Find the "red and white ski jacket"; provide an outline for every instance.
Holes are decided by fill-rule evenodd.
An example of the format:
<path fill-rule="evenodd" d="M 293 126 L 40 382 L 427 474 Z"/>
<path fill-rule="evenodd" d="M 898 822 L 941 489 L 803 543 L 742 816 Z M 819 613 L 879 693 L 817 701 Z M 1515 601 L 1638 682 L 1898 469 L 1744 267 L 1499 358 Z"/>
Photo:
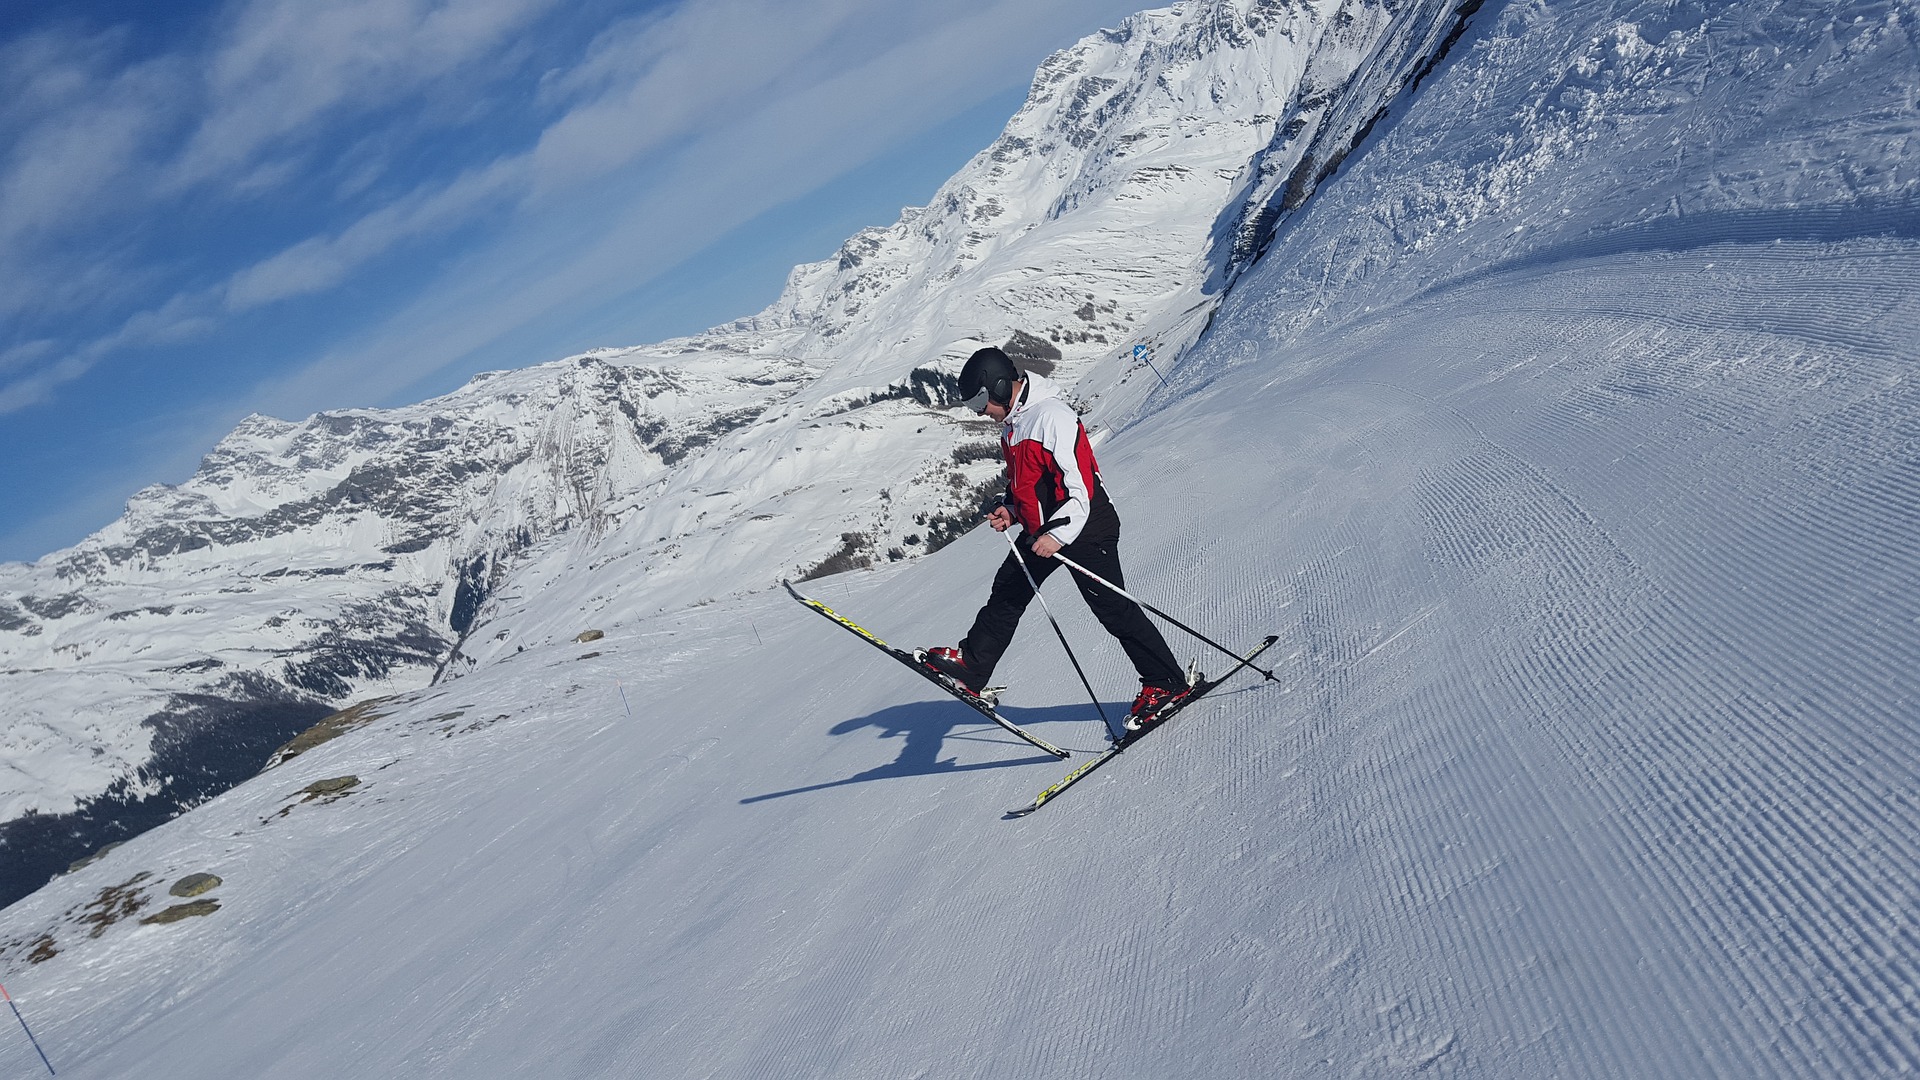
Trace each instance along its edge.
<path fill-rule="evenodd" d="M 1005 421 L 1002 437 L 1003 455 L 1009 470 L 1007 506 L 1030 538 L 1049 532 L 1064 545 L 1080 539 L 1117 540 L 1120 521 L 1102 482 L 1088 436 L 1075 411 L 1059 397 L 1058 388 L 1049 380 L 1029 373 L 1023 391 Z"/>

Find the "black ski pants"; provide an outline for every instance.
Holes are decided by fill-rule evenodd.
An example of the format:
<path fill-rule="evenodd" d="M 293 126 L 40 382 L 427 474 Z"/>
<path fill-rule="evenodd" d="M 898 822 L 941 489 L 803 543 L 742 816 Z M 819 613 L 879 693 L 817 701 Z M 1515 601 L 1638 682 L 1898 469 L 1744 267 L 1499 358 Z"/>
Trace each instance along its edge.
<path fill-rule="evenodd" d="M 1065 569 L 1057 559 L 1032 557 L 1028 541 L 1022 540 L 1018 554 L 1011 551 L 995 575 L 989 598 L 960 645 L 966 663 L 983 685 L 1008 648 L 1020 620 L 1035 593 L 1020 565 L 1023 558 L 1035 582 L 1042 582 L 1057 569 L 1073 576 L 1085 601 L 1106 630 L 1118 640 L 1145 684 L 1173 689 L 1186 685 L 1186 676 L 1159 631 L 1136 603 L 1076 572 Z M 1115 539 L 1081 539 L 1062 548 L 1060 554 L 1124 589 L 1125 584 Z"/>

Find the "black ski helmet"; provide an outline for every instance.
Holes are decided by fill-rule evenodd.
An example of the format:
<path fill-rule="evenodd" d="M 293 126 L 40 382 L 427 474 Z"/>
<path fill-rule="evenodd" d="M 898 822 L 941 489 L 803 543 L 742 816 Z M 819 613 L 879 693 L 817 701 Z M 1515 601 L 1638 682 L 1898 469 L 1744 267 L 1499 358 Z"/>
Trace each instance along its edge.
<path fill-rule="evenodd" d="M 984 413 L 988 401 L 1004 406 L 1011 404 L 1014 383 L 1022 377 L 1008 356 L 1000 348 L 988 347 L 974 352 L 965 363 L 958 380 L 960 397 L 974 411 Z"/>

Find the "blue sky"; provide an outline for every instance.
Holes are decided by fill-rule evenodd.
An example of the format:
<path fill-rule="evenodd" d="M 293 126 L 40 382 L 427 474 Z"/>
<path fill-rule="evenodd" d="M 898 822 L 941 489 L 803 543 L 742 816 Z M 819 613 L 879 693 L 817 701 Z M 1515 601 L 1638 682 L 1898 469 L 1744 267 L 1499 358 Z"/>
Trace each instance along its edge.
<path fill-rule="evenodd" d="M 327 408 L 404 404 L 455 388 L 476 370 L 529 365 L 597 346 L 644 344 L 752 313 L 772 301 L 792 264 L 824 258 L 860 226 L 891 223 L 997 135 L 1042 58 L 1142 6 L 1110 0 L 919 2 L 912 0 L 390 0 L 26 3 L 0 7 L 0 296 L 0 559 L 36 559 L 110 522 L 137 488 L 183 481 L 214 442 L 249 411 L 296 419 Z"/>

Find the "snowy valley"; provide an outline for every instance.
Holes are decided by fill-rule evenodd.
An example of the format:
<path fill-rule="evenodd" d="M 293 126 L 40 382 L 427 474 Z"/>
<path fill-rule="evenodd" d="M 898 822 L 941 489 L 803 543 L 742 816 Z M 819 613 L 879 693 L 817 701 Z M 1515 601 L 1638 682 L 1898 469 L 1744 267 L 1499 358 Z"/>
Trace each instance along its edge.
<path fill-rule="evenodd" d="M 1213 2 L 1148 13 L 1051 60 L 1007 132 L 925 207 L 805 268 L 768 312 L 695 338 L 501 373 L 416 408 L 248 423 L 185 486 L 145 494 L 113 530 L 31 567 L 6 568 L 5 685 L 30 721 L 8 726 L 9 809 L 61 809 L 139 771 L 158 728 L 141 722 L 246 677 L 292 729 L 368 697 L 334 737 L 105 854 L 0 912 L 0 974 L 64 1076 L 305 1075 L 671 1076 L 1880 1077 L 1920 1070 L 1920 558 L 1911 539 L 1920 498 L 1920 112 L 1915 4 L 1485 3 L 1415 91 L 1401 93 L 1456 26 L 1451 6 Z M 1005 542 L 978 529 L 926 556 L 928 521 L 965 513 L 994 466 L 960 451 L 992 433 L 936 406 L 959 358 L 1018 330 L 1084 401 L 1123 520 L 1131 586 L 1229 642 L 1276 633 L 1277 684 L 1244 678 L 1030 819 L 999 819 L 1068 767 L 1016 742 L 768 587 L 836 556 L 869 565 L 810 583 L 827 601 L 899 644 L 949 643 L 965 628 Z M 1051 635 L 1029 624 L 1005 667 L 1010 717 L 1077 752 L 1098 750 L 1102 729 Z M 1046 589 L 1105 701 L 1130 698 L 1129 670 L 1063 583 Z M 22 1038 L 0 1039 L 0 1069 L 29 1076 L 40 1061 Z M 194 872 L 222 883 L 189 899 L 167 889 Z"/>

